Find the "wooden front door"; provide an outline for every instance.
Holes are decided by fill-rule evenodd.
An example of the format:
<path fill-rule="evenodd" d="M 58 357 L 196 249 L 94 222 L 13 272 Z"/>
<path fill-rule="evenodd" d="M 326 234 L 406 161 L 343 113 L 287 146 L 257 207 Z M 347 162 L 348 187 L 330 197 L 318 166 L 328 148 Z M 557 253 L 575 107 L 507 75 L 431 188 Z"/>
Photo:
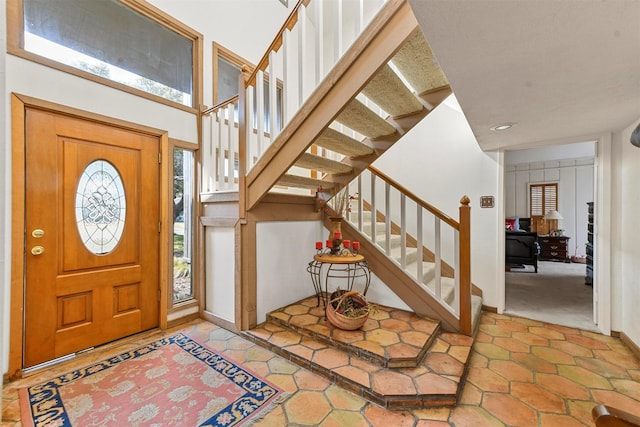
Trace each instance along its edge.
<path fill-rule="evenodd" d="M 159 308 L 159 138 L 141 133 L 86 120 L 29 108 L 26 113 L 26 189 L 25 232 L 26 256 L 24 368 L 158 326 Z"/>

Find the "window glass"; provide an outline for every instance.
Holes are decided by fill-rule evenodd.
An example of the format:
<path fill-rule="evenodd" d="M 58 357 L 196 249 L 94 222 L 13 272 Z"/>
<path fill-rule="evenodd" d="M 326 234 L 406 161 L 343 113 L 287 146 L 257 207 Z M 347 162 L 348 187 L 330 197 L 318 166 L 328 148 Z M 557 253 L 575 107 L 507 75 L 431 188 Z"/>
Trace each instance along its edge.
<path fill-rule="evenodd" d="M 193 226 L 194 156 L 192 151 L 176 148 L 174 152 L 174 179 L 173 238 L 174 253 L 173 262 L 173 277 L 173 297 L 174 303 L 194 298 L 192 274 Z"/>
<path fill-rule="evenodd" d="M 236 55 L 219 46 L 214 51 L 214 63 L 217 69 L 213 74 L 216 76 L 214 96 L 215 96 L 214 103 L 220 103 L 238 94 L 240 77 L 242 64 L 249 64 Z M 265 132 L 270 132 L 270 100 L 269 81 L 267 76 L 265 76 L 263 87 L 264 128 Z M 282 85 L 278 81 L 276 89 L 276 125 L 279 131 L 282 127 Z M 253 127 L 257 130 L 257 101 L 254 94 L 253 101 Z M 237 111 L 235 111 L 235 121 L 238 119 Z"/>
<path fill-rule="evenodd" d="M 78 0 L 53 1 L 49 0 L 23 0 L 24 12 L 24 50 L 93 74 L 190 107 L 193 101 L 193 60 L 194 40 L 178 33 L 122 4 L 116 0 L 87 1 Z"/>

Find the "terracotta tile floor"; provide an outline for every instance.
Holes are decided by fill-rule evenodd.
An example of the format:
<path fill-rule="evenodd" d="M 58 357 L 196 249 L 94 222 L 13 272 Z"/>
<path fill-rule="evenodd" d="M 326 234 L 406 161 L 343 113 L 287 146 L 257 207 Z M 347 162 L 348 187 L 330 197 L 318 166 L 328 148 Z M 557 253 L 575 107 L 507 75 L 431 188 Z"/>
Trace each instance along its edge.
<path fill-rule="evenodd" d="M 316 297 L 310 297 L 268 314 L 268 321 L 245 334 L 249 339 L 340 386 L 388 409 L 398 409 L 454 406 L 459 397 L 466 367 L 469 361 L 473 339 L 464 335 L 440 332 L 440 323 L 428 318 L 419 317 L 413 313 L 380 305 L 376 305 L 361 329 L 352 331 L 338 329 L 325 319 L 324 308 L 317 306 Z"/>
<path fill-rule="evenodd" d="M 450 425 L 459 427 L 508 426 L 560 427 L 565 426 L 593 426 L 590 411 L 596 403 L 604 403 L 640 415 L 640 361 L 617 339 L 583 331 L 510 316 L 484 313 L 471 359 L 468 377 L 458 406 L 454 408 L 441 408 L 404 411 L 388 411 L 340 388 L 320 377 L 232 333 L 203 321 L 194 322 L 179 329 L 267 378 L 291 394 L 289 399 L 256 424 L 262 426 L 404 426 L 441 427 Z M 140 345 L 157 338 L 161 333 L 155 332 L 92 352 L 33 376 L 4 386 L 2 426 L 20 426 L 17 387 L 24 386 Z"/>

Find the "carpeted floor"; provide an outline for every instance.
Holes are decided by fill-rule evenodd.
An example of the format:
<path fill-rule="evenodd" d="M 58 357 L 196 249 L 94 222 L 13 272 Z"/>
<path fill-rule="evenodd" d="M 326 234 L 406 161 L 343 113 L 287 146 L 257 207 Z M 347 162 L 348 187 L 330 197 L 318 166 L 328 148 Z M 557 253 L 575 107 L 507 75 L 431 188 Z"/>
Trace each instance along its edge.
<path fill-rule="evenodd" d="M 541 321 L 588 330 L 597 330 L 593 320 L 593 288 L 584 284 L 586 265 L 576 263 L 562 263 L 550 261 L 540 261 L 537 275 L 531 265 L 505 272 L 506 309 L 505 313 L 521 316 Z"/>

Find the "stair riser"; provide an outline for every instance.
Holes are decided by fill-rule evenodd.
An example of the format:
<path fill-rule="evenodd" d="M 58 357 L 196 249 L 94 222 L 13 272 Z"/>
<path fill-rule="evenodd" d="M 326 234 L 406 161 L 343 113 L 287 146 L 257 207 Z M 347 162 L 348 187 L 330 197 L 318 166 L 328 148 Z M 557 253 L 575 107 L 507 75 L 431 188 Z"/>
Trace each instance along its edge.
<path fill-rule="evenodd" d="M 422 398 L 418 397 L 404 398 L 392 396 L 381 396 L 377 394 L 357 383 L 339 375 L 333 371 L 308 360 L 304 359 L 297 355 L 252 335 L 248 334 L 244 334 L 245 338 L 266 349 L 271 351 L 280 356 L 289 360 L 299 366 L 323 377 L 341 387 L 355 394 L 363 397 L 369 401 L 390 410 L 399 410 L 429 408 L 448 406 L 455 406 L 458 400 L 458 396 L 430 396 Z"/>
<path fill-rule="evenodd" d="M 425 346 L 425 351 L 417 358 L 409 361 L 405 361 L 400 365 L 393 362 L 388 362 L 384 359 L 363 349 L 358 348 L 326 338 L 326 337 L 321 334 L 315 333 L 306 329 L 292 325 L 270 313 L 267 316 L 267 320 L 275 323 L 283 327 L 294 330 L 299 333 L 310 338 L 314 339 L 339 349 L 368 362 L 384 367 L 416 367 L 430 346 L 433 339 L 429 341 L 428 346 Z"/>

